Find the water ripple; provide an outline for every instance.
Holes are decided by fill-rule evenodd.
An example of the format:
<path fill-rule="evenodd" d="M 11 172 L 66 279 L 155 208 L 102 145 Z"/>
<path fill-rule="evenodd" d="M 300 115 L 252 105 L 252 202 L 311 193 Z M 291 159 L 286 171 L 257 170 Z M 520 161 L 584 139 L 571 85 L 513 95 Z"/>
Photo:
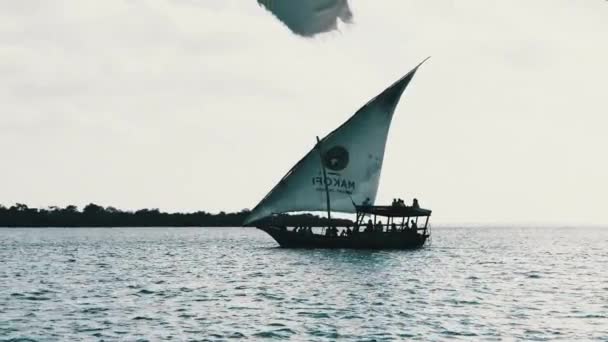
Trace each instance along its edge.
<path fill-rule="evenodd" d="M 75 340 L 134 341 L 177 340 L 210 341 L 234 339 L 398 341 L 403 340 L 608 340 L 608 287 L 608 273 L 604 270 L 608 260 L 608 229 L 512 228 L 436 228 L 432 247 L 414 251 L 310 251 L 281 249 L 262 232 L 250 229 L 0 229 L 0 341 L 52 341 Z"/>

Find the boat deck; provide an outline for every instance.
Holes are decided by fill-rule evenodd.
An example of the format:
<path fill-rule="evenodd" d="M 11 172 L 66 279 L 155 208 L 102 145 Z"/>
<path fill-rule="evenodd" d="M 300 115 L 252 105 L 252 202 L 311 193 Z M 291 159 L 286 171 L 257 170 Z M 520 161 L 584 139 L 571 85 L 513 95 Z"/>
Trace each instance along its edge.
<path fill-rule="evenodd" d="M 284 227 L 269 226 L 257 228 L 266 232 L 278 242 L 281 247 L 288 248 L 322 248 L 345 249 L 410 249 L 422 247 L 429 236 L 424 229 L 399 231 L 377 232 L 360 232 L 347 236 L 329 236 L 305 231 L 297 232 L 288 230 Z"/>

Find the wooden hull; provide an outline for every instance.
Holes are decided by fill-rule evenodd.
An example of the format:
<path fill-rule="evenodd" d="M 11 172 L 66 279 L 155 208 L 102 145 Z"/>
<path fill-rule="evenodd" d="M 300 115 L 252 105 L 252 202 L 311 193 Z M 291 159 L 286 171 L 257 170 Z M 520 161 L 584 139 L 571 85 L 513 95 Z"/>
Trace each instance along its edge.
<path fill-rule="evenodd" d="M 257 228 L 266 232 L 277 241 L 280 246 L 286 248 L 317 248 L 340 249 L 413 249 L 422 247 L 429 235 L 420 234 L 408 231 L 409 232 L 360 233 L 345 237 L 328 237 L 323 235 L 299 233 L 271 226 Z"/>

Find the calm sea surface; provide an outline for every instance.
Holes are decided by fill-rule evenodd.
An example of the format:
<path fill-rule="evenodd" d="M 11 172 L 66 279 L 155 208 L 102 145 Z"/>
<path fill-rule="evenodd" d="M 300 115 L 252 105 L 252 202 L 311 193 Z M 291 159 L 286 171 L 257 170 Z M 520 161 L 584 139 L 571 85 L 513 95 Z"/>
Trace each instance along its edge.
<path fill-rule="evenodd" d="M 432 246 L 416 251 L 363 251 L 287 250 L 276 248 L 275 242 L 263 232 L 252 229 L 129 228 L 121 229 L 0 229 L 0 340 L 72 341 L 119 340 L 178 340 L 281 339 L 327 341 L 339 339 L 364 341 L 419 340 L 608 340 L 608 228 L 434 228 Z"/>

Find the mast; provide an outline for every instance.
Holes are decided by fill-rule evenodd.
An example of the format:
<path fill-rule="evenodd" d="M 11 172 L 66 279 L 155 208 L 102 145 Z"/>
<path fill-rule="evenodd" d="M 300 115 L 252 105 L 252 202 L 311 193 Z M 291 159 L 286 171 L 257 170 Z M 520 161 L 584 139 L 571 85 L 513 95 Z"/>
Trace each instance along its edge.
<path fill-rule="evenodd" d="M 319 152 L 320 159 L 322 168 L 323 179 L 324 187 L 325 185 L 326 199 L 327 206 L 328 224 L 328 228 L 330 227 L 331 221 L 331 215 L 330 198 L 327 180 L 326 168 L 323 162 L 323 155 L 321 149 L 321 142 L 318 136 L 317 137 L 317 148 Z"/>

